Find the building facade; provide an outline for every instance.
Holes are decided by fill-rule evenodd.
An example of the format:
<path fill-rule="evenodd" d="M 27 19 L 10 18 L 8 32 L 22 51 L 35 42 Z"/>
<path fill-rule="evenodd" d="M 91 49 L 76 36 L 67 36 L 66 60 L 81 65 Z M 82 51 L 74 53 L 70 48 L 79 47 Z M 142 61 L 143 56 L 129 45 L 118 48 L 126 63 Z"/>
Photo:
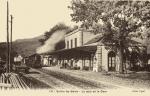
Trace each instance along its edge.
<path fill-rule="evenodd" d="M 65 35 L 65 45 L 66 45 L 65 49 L 69 49 L 83 46 L 83 45 L 95 36 L 92 32 L 88 31 L 86 31 L 83 29 L 78 29 L 74 31 Z"/>
<path fill-rule="evenodd" d="M 59 50 L 55 52 L 49 53 L 55 58 L 55 62 L 62 68 L 77 69 L 84 70 L 88 70 L 96 72 L 103 71 L 108 71 L 119 72 L 119 65 L 120 63 L 118 55 L 116 50 L 114 48 L 113 50 L 108 48 L 109 46 L 110 45 L 106 46 L 101 42 L 101 35 L 99 34 L 96 35 L 92 32 L 81 29 L 78 29 L 70 33 L 66 34 L 65 39 L 65 49 Z M 128 64 L 124 64 L 126 69 L 129 65 L 129 62 Z M 124 68 L 123 70 L 125 70 Z"/>

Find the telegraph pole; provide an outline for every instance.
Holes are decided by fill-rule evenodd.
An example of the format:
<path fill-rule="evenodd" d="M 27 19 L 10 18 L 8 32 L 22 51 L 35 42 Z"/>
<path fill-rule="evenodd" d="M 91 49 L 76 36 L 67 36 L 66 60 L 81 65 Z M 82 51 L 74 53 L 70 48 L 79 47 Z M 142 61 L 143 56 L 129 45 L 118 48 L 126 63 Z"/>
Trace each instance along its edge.
<path fill-rule="evenodd" d="M 7 70 L 6 68 L 7 73 L 9 73 L 9 69 L 10 61 L 10 52 L 9 39 L 9 4 L 7 0 Z"/>
<path fill-rule="evenodd" d="M 11 65 L 12 61 L 11 63 L 12 50 L 12 36 L 13 24 L 13 16 L 11 15 L 10 14 L 11 18 L 11 22 L 10 20 L 11 26 L 10 32 L 11 30 L 10 37 L 10 58 L 9 56 L 10 59 L 9 72 L 12 70 L 12 63 Z"/>

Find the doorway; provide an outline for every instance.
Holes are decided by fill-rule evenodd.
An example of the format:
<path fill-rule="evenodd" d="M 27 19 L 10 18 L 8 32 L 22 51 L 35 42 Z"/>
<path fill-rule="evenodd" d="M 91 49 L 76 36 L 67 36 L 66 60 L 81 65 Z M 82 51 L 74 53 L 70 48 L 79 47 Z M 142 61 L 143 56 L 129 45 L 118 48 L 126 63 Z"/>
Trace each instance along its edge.
<path fill-rule="evenodd" d="M 116 63 L 116 55 L 114 51 L 110 51 L 108 54 L 108 71 L 115 71 Z"/>

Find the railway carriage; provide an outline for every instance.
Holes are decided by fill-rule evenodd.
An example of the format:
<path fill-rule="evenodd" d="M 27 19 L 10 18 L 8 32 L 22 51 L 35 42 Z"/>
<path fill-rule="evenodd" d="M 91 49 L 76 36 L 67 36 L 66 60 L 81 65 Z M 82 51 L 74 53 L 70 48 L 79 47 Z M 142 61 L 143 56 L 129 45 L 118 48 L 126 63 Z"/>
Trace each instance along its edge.
<path fill-rule="evenodd" d="M 41 68 L 42 67 L 41 60 L 41 56 L 37 54 L 32 54 L 34 55 L 30 55 L 30 56 L 25 58 L 25 62 L 27 66 L 35 68 Z"/>

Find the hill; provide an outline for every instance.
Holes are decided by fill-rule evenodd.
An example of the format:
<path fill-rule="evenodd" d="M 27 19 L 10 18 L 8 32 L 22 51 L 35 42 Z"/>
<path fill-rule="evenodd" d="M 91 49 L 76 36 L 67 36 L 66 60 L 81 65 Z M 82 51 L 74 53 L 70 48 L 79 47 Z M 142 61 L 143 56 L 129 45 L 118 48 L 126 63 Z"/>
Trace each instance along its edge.
<path fill-rule="evenodd" d="M 18 52 L 16 53 L 20 54 L 25 57 L 28 56 L 29 56 L 36 53 L 36 48 L 40 47 L 41 45 L 39 41 L 39 39 L 44 38 L 44 36 L 42 35 L 34 38 L 24 39 L 19 39 L 13 42 L 13 46 L 12 47 L 14 52 Z M 0 56 L 3 56 L 7 54 L 7 47 L 6 42 L 2 42 L 1 44 L 0 42 L 0 54 L 1 52 Z"/>
<path fill-rule="evenodd" d="M 42 45 L 40 44 L 39 39 L 44 38 L 44 36 L 42 35 L 34 38 L 26 39 L 20 39 L 16 40 L 13 44 L 13 48 L 17 53 L 22 54 L 20 55 L 27 57 L 25 56 L 29 56 L 36 53 L 36 49 Z"/>

